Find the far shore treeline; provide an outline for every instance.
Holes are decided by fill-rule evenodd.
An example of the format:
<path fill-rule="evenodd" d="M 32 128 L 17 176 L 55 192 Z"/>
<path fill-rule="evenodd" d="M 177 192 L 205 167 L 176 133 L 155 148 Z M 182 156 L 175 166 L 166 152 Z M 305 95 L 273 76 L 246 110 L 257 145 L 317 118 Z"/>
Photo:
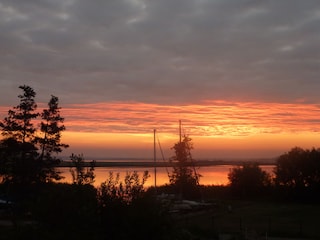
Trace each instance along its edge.
<path fill-rule="evenodd" d="M 69 160 L 62 160 L 60 155 L 69 145 L 61 142 L 61 134 L 65 130 L 64 119 L 60 114 L 59 98 L 52 95 L 47 106 L 42 112 L 37 112 L 36 93 L 31 87 L 24 85 L 19 88 L 24 92 L 18 96 L 20 100 L 19 104 L 8 111 L 8 115 L 0 123 L 1 134 L 0 147 L 0 225 L 1 239 L 91 239 L 95 240 L 112 239 L 153 239 L 157 240 L 178 239 L 219 239 L 220 234 L 233 234 L 234 239 L 248 239 L 247 225 L 249 221 L 257 239 L 267 235 L 292 237 L 320 238 L 320 229 L 315 227 L 307 231 L 303 229 L 314 225 L 309 223 L 305 225 L 301 216 L 306 213 L 305 205 L 313 204 L 312 212 L 316 217 L 310 219 L 317 219 L 320 212 L 320 148 L 304 149 L 296 146 L 274 159 L 262 159 L 254 161 L 208 160 L 194 161 L 191 152 L 193 148 L 192 139 L 188 136 L 183 136 L 172 148 L 174 154 L 167 162 L 143 161 L 86 161 L 83 154 L 72 153 Z M 106 172 L 106 181 L 95 187 L 95 167 L 171 167 L 171 171 L 168 175 L 170 183 L 161 186 L 145 188 L 145 182 L 150 176 L 147 171 L 140 175 L 135 171 L 127 173 L 122 181 L 118 173 Z M 224 186 L 201 185 L 201 175 L 196 171 L 196 167 L 205 167 L 215 165 L 233 165 L 228 174 L 229 184 Z M 60 167 L 68 167 L 72 178 L 72 183 L 59 183 L 62 177 L 59 171 Z M 287 222 L 292 218 L 297 225 L 276 227 L 271 219 Z M 263 219 L 267 224 L 257 221 L 262 217 L 252 215 L 256 209 L 259 214 L 270 207 L 271 202 L 272 208 Z M 274 171 L 272 175 L 263 170 L 259 165 L 274 165 Z M 279 214 L 277 206 L 286 205 L 284 214 Z M 232 225 L 230 216 L 236 216 L 236 224 Z M 261 225 L 267 226 L 267 229 L 260 229 Z M 255 207 L 250 210 L 249 206 L 253 203 Z M 292 233 L 291 228 L 300 230 Z M 286 206 L 292 204 L 292 209 Z M 40 123 L 37 127 L 34 122 Z"/>
<path fill-rule="evenodd" d="M 96 167 L 173 167 L 178 164 L 175 162 L 169 161 L 163 162 L 165 161 L 158 161 L 148 160 L 142 161 L 134 160 L 130 161 L 120 160 L 122 161 L 110 160 L 106 161 L 102 160 L 84 160 L 84 166 L 89 167 L 91 162 L 94 161 Z M 246 162 L 257 162 L 261 165 L 275 165 L 277 159 L 253 159 L 255 160 L 249 159 L 251 160 L 197 160 L 193 162 L 185 162 L 185 166 L 193 167 L 191 166 L 200 167 L 211 166 L 224 165 L 239 166 Z M 73 161 L 65 160 L 58 165 L 61 167 L 72 167 L 75 165 L 71 162 Z"/>

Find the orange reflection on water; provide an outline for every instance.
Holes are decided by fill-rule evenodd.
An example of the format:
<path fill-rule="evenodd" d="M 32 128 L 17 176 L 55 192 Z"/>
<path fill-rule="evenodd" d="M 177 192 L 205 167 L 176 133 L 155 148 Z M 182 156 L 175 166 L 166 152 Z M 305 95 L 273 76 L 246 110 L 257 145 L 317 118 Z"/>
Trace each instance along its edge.
<path fill-rule="evenodd" d="M 120 175 L 120 181 L 124 181 L 123 180 L 127 172 L 137 171 L 140 177 L 142 176 L 144 171 L 149 171 L 150 176 L 145 184 L 145 187 L 155 186 L 154 172 L 154 168 L 145 168 L 141 167 L 137 168 L 110 167 L 97 167 L 95 170 L 95 174 L 96 176 L 94 184 L 95 187 L 100 187 L 101 183 L 107 180 L 109 176 L 109 172 L 113 172 L 115 177 L 118 172 Z M 202 185 L 228 185 L 228 174 L 231 168 L 235 167 L 231 165 L 217 165 L 215 166 L 211 166 L 203 167 L 196 169 L 197 173 L 201 174 L 200 183 Z M 169 182 L 168 172 L 171 173 L 173 169 L 161 167 L 156 169 L 156 182 L 157 186 L 168 184 Z M 62 176 L 66 177 L 61 181 L 64 182 L 71 183 L 72 181 L 71 173 L 69 172 L 69 168 L 59 168 L 62 172 Z M 269 173 L 272 173 L 274 166 L 270 165 L 261 166 L 261 168 Z"/>

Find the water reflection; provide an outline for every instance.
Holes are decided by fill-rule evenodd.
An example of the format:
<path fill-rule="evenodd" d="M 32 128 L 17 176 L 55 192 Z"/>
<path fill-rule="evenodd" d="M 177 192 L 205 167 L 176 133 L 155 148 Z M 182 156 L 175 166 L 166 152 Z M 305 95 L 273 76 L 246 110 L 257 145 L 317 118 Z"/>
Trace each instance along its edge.
<path fill-rule="evenodd" d="M 148 171 L 150 175 L 145 185 L 147 187 L 154 186 L 154 168 L 134 167 L 127 168 L 121 167 L 96 167 L 95 170 L 95 174 L 96 176 L 94 186 L 98 187 L 103 182 L 107 180 L 109 175 L 109 172 L 118 173 L 120 174 L 120 179 L 122 182 L 127 171 L 131 172 L 136 171 L 142 176 L 144 171 Z M 231 165 L 218 165 L 214 166 L 201 167 L 196 170 L 203 176 L 200 179 L 200 184 L 205 185 L 224 185 L 228 184 L 228 174 L 231 168 L 235 167 Z M 170 183 L 169 182 L 168 172 L 170 173 L 172 172 L 172 168 L 157 167 L 156 181 L 158 186 Z M 60 168 L 60 170 L 64 179 L 59 182 L 72 183 L 72 177 L 69 168 Z M 272 174 L 274 166 L 272 165 L 262 165 L 261 168 L 267 172 Z"/>

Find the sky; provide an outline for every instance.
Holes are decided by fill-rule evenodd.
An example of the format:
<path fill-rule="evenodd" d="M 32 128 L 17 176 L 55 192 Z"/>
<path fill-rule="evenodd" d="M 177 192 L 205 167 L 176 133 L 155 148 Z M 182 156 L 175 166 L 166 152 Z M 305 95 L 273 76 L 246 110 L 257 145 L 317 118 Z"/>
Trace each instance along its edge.
<path fill-rule="evenodd" d="M 194 158 L 269 158 L 278 156 L 296 146 L 307 148 L 319 147 L 320 133 L 320 5 L 318 0 L 144 0 L 25 0 L 0 0 L 0 118 L 4 118 L 10 108 L 19 104 L 20 85 L 29 85 L 37 92 L 36 101 L 41 108 L 49 101 L 51 94 L 58 97 L 66 129 L 61 140 L 71 146 L 63 154 L 82 153 L 88 157 L 110 158 L 114 157 L 129 158 L 153 158 L 153 129 L 157 129 L 157 136 L 167 159 L 173 155 L 171 148 L 178 139 L 178 123 L 182 120 L 183 132 L 192 138 L 194 146 Z"/>

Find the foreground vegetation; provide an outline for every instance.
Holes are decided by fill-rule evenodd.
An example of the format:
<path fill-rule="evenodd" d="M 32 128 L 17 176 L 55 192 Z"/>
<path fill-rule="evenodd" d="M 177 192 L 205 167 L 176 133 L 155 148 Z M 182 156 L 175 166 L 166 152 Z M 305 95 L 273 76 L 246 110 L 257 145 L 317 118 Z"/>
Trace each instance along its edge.
<path fill-rule="evenodd" d="M 177 199 L 166 193 L 174 191 L 170 186 L 162 186 L 157 189 L 158 197 L 155 196 L 155 188 L 145 189 L 141 188 L 143 182 L 135 182 L 136 176 L 130 175 L 126 183 L 121 185 L 111 178 L 98 189 L 89 184 L 82 185 L 74 184 L 47 184 L 28 189 L 28 194 L 21 199 L 17 198 L 1 210 L 0 219 L 1 239 L 49 239 L 163 239 L 217 239 L 222 234 L 229 234 L 240 238 L 259 236 L 267 236 L 305 238 L 320 239 L 320 231 L 318 224 L 318 217 L 320 213 L 320 205 L 315 202 L 301 202 L 293 199 L 289 200 L 286 195 L 280 195 L 272 190 L 255 196 L 245 197 L 235 196 L 229 186 L 201 186 L 202 202 L 194 201 L 200 205 L 192 205 L 186 208 L 181 199 Z M 2 183 L 0 187 L 2 194 L 5 187 Z"/>

